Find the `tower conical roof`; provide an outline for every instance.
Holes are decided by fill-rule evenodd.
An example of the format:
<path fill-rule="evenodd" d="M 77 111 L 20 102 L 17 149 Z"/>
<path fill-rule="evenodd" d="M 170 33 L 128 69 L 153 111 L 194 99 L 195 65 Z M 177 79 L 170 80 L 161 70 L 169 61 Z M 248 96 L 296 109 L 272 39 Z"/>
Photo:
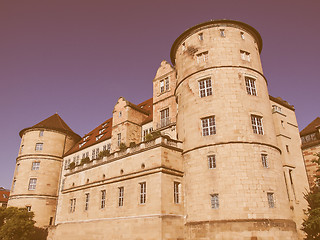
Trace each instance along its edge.
<path fill-rule="evenodd" d="M 40 128 L 54 130 L 69 134 L 70 135 L 78 138 L 82 138 L 77 134 L 73 132 L 73 131 L 63 120 L 56 112 L 55 114 L 38 123 L 31 127 L 28 128 L 22 129 L 19 134 L 21 138 L 22 136 L 26 130 L 35 129 L 42 129 Z"/>

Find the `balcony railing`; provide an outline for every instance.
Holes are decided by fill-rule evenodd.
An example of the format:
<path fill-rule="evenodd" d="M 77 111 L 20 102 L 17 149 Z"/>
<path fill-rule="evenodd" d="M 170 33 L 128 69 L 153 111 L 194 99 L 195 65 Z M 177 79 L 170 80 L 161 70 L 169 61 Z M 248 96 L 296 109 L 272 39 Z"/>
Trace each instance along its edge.
<path fill-rule="evenodd" d="M 157 123 L 157 129 L 165 127 L 171 124 L 172 123 L 171 118 L 163 118 L 165 119 L 160 119 L 160 123 Z"/>

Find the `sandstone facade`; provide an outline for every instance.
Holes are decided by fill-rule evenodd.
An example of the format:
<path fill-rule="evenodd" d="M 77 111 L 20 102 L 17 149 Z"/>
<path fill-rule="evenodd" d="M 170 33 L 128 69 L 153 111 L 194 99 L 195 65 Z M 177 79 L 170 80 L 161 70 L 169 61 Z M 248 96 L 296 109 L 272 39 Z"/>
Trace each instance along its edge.
<path fill-rule="evenodd" d="M 48 212 L 55 213 L 48 239 L 141 239 L 148 240 L 165 239 L 169 240 L 240 239 L 303 239 L 300 228 L 306 203 L 303 198 L 303 192 L 309 188 L 301 150 L 299 132 L 293 107 L 281 99 L 269 96 L 266 79 L 263 73 L 260 58 L 262 39 L 255 29 L 244 23 L 228 20 L 216 20 L 197 25 L 187 30 L 176 39 L 171 50 L 171 65 L 163 60 L 153 81 L 153 98 L 136 105 L 120 97 L 114 108 L 112 117 L 104 122 L 63 153 L 63 161 L 57 161 L 56 172 L 62 171 L 49 181 L 56 181 L 57 187 L 45 190 L 59 199 Z M 25 182 L 31 177 L 29 168 L 24 166 Z M 22 183 L 20 192 L 28 192 Z M 30 140 L 30 147 L 38 141 Z M 26 142 L 27 131 L 22 141 Z M 39 191 L 44 191 L 41 187 L 39 181 Z M 47 225 L 44 220 L 39 225 Z M 62 149 L 58 143 L 55 148 Z M 40 209 L 35 209 L 36 215 Z M 49 214 L 43 211 L 43 216 Z M 15 179 L 19 179 L 16 172 Z"/>

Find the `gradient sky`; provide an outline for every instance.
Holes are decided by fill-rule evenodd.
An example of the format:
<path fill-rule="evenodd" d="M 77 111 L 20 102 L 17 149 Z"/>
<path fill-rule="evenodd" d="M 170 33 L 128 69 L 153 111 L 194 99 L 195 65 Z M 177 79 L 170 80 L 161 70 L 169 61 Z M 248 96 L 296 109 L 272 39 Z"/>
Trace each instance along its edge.
<path fill-rule="evenodd" d="M 276 97 L 280 96 L 295 106 L 300 131 L 320 114 L 320 81 L 318 72 L 320 52 L 320 26 L 320 0 L 267 0 L 225 0 L 221 1 L 207 0 L 164 0 L 160 1 L 148 0 L 119 0 L 115 1 L 99 0 L 30 0 L 26 1 L 0 0 L 0 101 L 1 151 L 0 185 L 10 189 L 20 141 L 19 131 L 37 123 L 57 112 L 72 129 L 80 135 L 87 133 L 112 115 L 112 109 L 120 96 L 136 104 L 152 97 L 152 81 L 162 60 L 170 61 L 170 49 L 175 39 L 185 30 L 197 24 L 213 19 L 230 19 L 244 22 L 259 30 L 263 40 L 263 47 L 261 56 L 264 73 L 268 81 L 269 93 Z"/>

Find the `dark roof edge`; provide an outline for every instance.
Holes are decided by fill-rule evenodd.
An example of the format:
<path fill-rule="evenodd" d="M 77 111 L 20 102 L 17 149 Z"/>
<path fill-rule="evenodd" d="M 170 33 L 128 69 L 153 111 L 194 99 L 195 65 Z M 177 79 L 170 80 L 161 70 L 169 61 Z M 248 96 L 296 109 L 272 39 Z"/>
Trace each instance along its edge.
<path fill-rule="evenodd" d="M 287 102 L 283 100 L 281 100 L 270 95 L 269 94 L 269 99 L 279 104 L 292 110 L 295 111 L 295 109 L 293 105 L 291 105 Z"/>
<path fill-rule="evenodd" d="M 259 53 L 261 53 L 263 44 L 262 39 L 260 34 L 256 29 L 249 25 L 245 23 L 238 21 L 232 20 L 223 19 L 219 20 L 212 20 L 202 23 L 196 25 L 188 29 L 181 34 L 174 42 L 171 48 L 170 54 L 170 58 L 173 65 L 174 67 L 175 65 L 175 53 L 179 44 L 181 43 L 184 38 L 197 29 L 210 26 L 210 25 L 227 24 L 232 24 L 240 26 L 244 28 L 254 36 L 257 41 L 258 46 L 259 50 Z"/>
<path fill-rule="evenodd" d="M 81 136 L 77 134 L 72 131 L 69 131 L 56 128 L 40 127 L 36 127 L 32 126 L 34 127 L 30 127 L 22 129 L 19 133 L 19 137 L 20 135 L 21 139 L 25 131 L 31 130 L 31 129 L 35 130 L 40 129 L 48 130 L 52 130 L 67 134 L 67 135 L 71 136 L 77 141 L 78 141 L 81 139 Z M 76 140 L 78 138 L 79 140 Z"/>

